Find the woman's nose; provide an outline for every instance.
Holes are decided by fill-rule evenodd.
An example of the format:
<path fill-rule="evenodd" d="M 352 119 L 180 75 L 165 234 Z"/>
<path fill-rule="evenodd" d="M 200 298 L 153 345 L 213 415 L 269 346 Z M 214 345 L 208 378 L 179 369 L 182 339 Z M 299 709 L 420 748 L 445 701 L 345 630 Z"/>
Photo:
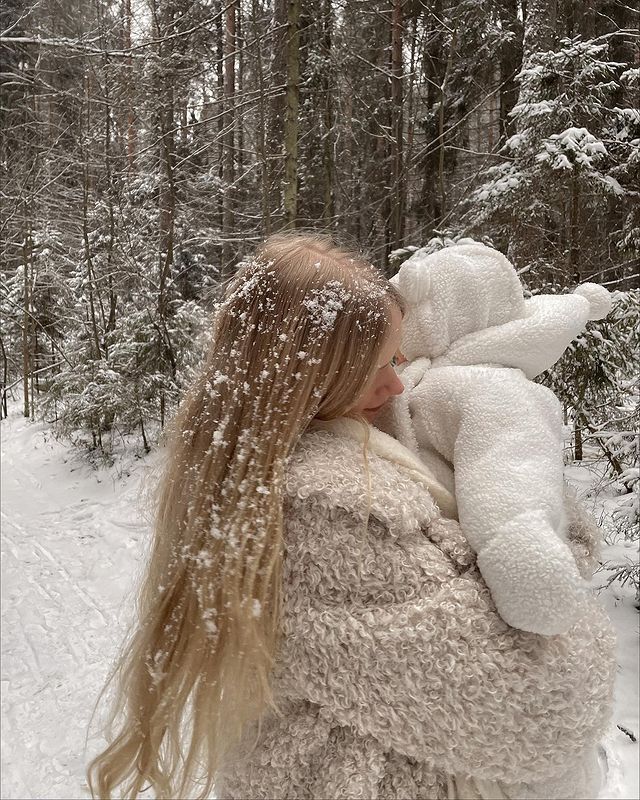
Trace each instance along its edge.
<path fill-rule="evenodd" d="M 387 387 L 390 394 L 393 395 L 397 395 L 401 394 L 404 390 L 404 386 L 398 375 L 396 374 L 395 370 L 392 370 L 392 375 Z"/>

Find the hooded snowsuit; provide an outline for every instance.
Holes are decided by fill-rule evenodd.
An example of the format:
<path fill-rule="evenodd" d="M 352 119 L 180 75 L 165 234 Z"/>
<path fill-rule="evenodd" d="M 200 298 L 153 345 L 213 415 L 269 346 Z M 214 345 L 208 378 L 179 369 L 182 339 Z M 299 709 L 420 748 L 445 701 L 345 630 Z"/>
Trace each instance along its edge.
<path fill-rule="evenodd" d="M 609 293 L 602 287 L 586 283 L 570 295 L 538 295 L 526 301 L 515 269 L 501 253 L 480 244 L 454 246 L 428 256 L 418 252 L 406 261 L 393 279 L 409 305 L 403 321 L 402 351 L 409 361 L 398 369 L 406 389 L 381 416 L 379 424 L 420 456 L 455 497 L 460 525 L 478 558 L 479 567 L 503 619 L 516 628 L 551 636 L 568 630 L 586 610 L 587 586 L 577 570 L 566 541 L 566 520 L 564 515 L 561 405 L 551 390 L 529 380 L 552 365 L 589 320 L 605 316 L 610 307 Z"/>

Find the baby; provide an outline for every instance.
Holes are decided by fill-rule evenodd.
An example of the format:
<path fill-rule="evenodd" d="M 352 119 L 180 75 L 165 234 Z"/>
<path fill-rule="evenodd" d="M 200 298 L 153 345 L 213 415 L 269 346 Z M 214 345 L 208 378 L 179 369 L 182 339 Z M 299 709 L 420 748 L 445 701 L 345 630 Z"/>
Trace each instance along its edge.
<path fill-rule="evenodd" d="M 401 349 L 407 360 L 399 369 L 406 390 L 387 409 L 380 424 L 421 457 L 457 499 L 459 519 L 502 618 L 513 627 L 546 635 L 564 632 L 580 617 L 587 589 L 565 540 L 561 407 L 552 391 L 530 380 L 554 364 L 589 320 L 605 317 L 612 303 L 605 288 L 585 283 L 571 295 L 538 295 L 526 300 L 514 267 L 499 252 L 478 243 L 453 246 L 431 255 L 416 253 L 404 263 L 393 280 L 408 303 Z"/>

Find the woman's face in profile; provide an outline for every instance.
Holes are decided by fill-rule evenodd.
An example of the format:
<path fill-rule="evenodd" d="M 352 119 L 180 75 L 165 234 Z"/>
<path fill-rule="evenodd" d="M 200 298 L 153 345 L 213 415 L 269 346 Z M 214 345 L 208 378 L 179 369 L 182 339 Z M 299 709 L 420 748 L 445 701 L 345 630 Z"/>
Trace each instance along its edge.
<path fill-rule="evenodd" d="M 391 325 L 380 353 L 374 374 L 356 403 L 351 410 L 360 412 L 369 422 L 373 422 L 374 418 L 389 398 L 402 392 L 404 387 L 394 368 L 394 362 L 405 360 L 399 350 L 402 333 L 402 315 L 399 309 L 394 305 L 391 311 Z"/>

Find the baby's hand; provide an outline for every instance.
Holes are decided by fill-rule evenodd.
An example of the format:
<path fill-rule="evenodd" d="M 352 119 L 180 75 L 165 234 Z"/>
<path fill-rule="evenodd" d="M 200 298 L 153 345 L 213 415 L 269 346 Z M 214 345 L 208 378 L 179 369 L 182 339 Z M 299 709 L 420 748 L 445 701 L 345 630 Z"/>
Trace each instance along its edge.
<path fill-rule="evenodd" d="M 553 635 L 566 632 L 584 613 L 589 588 L 580 575 L 570 549 L 548 522 L 546 515 L 540 512 L 530 512 L 518 516 L 505 528 L 498 532 L 478 554 L 478 566 L 491 592 L 498 611 L 504 620 L 512 627 L 544 635 Z"/>

